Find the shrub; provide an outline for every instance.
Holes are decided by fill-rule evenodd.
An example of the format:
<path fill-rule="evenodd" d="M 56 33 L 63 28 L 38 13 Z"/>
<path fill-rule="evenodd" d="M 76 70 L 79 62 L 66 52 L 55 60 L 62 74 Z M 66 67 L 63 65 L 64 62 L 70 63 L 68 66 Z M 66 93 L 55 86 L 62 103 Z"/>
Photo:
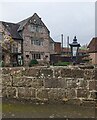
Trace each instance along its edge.
<path fill-rule="evenodd" d="M 32 59 L 29 64 L 29 67 L 31 67 L 39 63 L 38 62 L 36 59 Z"/>
<path fill-rule="evenodd" d="M 72 64 L 69 62 L 57 62 L 59 63 L 55 63 L 54 66 L 66 66 Z"/>
<path fill-rule="evenodd" d="M 1 59 L 0 63 L 0 67 L 4 67 L 4 63 Z"/>

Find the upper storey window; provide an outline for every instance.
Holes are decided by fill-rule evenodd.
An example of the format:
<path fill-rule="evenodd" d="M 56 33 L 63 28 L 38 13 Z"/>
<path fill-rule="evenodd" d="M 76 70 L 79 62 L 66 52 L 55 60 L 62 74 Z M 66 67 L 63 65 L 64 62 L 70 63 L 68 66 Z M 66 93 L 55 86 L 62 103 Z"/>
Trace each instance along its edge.
<path fill-rule="evenodd" d="M 29 31 L 32 32 L 33 32 L 46 33 L 45 28 L 41 26 L 36 25 L 32 25 L 32 24 L 28 26 Z"/>
<path fill-rule="evenodd" d="M 41 46 L 43 46 L 43 40 L 39 39 L 33 39 L 32 37 L 31 42 L 31 44 Z"/>

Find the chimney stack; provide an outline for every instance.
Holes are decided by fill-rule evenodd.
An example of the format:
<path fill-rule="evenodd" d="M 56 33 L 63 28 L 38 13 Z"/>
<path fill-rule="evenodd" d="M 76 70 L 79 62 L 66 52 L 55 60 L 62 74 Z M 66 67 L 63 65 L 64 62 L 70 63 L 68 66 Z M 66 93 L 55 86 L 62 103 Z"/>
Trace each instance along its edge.
<path fill-rule="evenodd" d="M 61 34 L 61 43 L 62 53 L 63 51 L 63 34 Z"/>
<path fill-rule="evenodd" d="M 67 36 L 67 48 L 69 48 L 69 36 Z"/>

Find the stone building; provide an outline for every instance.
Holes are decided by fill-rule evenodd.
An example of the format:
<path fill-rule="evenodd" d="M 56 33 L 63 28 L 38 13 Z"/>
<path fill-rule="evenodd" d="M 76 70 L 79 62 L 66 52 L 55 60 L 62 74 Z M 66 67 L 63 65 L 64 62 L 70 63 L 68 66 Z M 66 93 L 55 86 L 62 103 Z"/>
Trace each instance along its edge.
<path fill-rule="evenodd" d="M 61 54 L 62 50 L 61 46 L 61 42 L 55 42 L 54 47 L 55 54 Z"/>
<path fill-rule="evenodd" d="M 50 31 L 48 29 L 42 21 L 40 17 L 35 13 L 33 16 L 26 19 L 18 23 L 21 26 L 18 29 L 18 31 L 21 35 L 23 39 L 23 52 L 24 64 L 27 65 L 30 61 L 32 59 L 36 59 L 40 62 L 41 62 L 45 60 L 50 61 L 50 54 L 54 53 L 54 42 L 50 36 Z"/>
<path fill-rule="evenodd" d="M 89 50 L 88 51 L 90 56 L 89 56 L 91 60 L 92 65 L 93 64 L 97 64 L 97 37 L 96 37 L 92 39 L 89 44 L 88 47 Z"/>
<path fill-rule="evenodd" d="M 50 32 L 46 26 L 42 21 L 40 17 L 35 13 L 34 14 L 34 15 L 16 24 L 12 23 L 5 22 L 1 22 L 4 28 L 4 30 L 6 30 L 12 37 L 17 43 L 17 48 L 16 45 L 12 47 L 12 51 L 13 50 L 11 53 L 13 54 L 13 57 L 11 57 L 13 63 L 16 63 L 18 66 L 19 59 L 21 59 L 24 64 L 24 65 L 28 65 L 31 60 L 34 59 L 38 59 L 36 60 L 40 62 L 40 63 L 44 61 L 50 62 L 48 61 L 50 61 L 50 54 L 54 54 L 54 42 L 52 38 L 50 36 Z M 21 48 L 19 47 L 20 45 L 21 47 Z M 19 43 L 21 44 L 18 44 Z"/>
<path fill-rule="evenodd" d="M 4 21 L 0 22 L 0 39 L 2 42 L 5 38 L 5 36 L 8 36 L 12 38 L 13 39 L 13 43 L 12 44 L 8 44 L 5 48 L 3 47 L 2 46 L 1 53 L 2 59 L 4 63 L 5 66 L 13 66 L 22 65 L 23 63 L 22 64 L 23 60 L 22 62 L 23 54 L 23 49 L 22 44 L 23 46 L 23 40 L 21 36 L 19 34 L 17 30 L 19 26 L 20 25 L 12 23 L 6 22 L 2 22 Z"/>

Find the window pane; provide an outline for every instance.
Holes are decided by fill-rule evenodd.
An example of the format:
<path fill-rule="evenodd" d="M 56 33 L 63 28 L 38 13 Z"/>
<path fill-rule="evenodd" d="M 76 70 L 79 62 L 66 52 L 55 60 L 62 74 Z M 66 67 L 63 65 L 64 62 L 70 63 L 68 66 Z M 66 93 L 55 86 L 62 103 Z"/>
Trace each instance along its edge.
<path fill-rule="evenodd" d="M 31 38 L 31 44 L 41 46 L 43 46 L 43 40 L 40 39 L 40 40 L 33 38 Z"/>
<path fill-rule="evenodd" d="M 2 33 L 0 33 L 0 41 L 2 41 L 3 37 Z"/>
<path fill-rule="evenodd" d="M 32 54 L 32 59 L 41 59 L 41 54 L 39 53 L 36 53 Z"/>

